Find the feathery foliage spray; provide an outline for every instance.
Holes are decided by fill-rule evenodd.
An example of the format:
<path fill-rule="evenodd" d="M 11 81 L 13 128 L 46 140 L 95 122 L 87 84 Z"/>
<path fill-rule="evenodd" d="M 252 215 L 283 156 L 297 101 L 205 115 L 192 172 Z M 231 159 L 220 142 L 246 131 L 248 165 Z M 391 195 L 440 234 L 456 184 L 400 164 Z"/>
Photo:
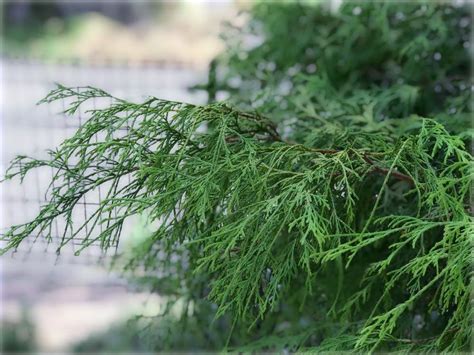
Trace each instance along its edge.
<path fill-rule="evenodd" d="M 100 89 L 58 87 L 41 102 L 65 99 L 73 100 L 66 113 L 73 114 L 87 100 L 104 97 L 112 99 L 110 107 L 89 111 L 90 119 L 44 160 L 18 156 L 13 162 L 5 178 L 21 177 L 37 167 L 48 166 L 55 170 L 49 201 L 32 222 L 12 227 L 4 237 L 7 251 L 40 232 L 48 239 L 54 219 L 62 216 L 67 220 L 62 246 L 87 230 L 82 249 L 97 241 L 105 248 L 118 238 L 124 221 L 132 215 L 145 215 L 155 227 L 150 236 L 133 248 L 122 267 L 148 286 L 169 299 L 171 305 L 150 329 L 158 338 L 156 349 L 205 349 L 345 351 L 469 351 L 472 315 L 471 294 L 473 226 L 470 196 L 473 173 L 472 157 L 470 5 L 424 2 L 379 2 L 344 3 L 338 12 L 331 12 L 323 5 L 300 3 L 262 3 L 254 7 L 248 23 L 242 30 L 231 27 L 223 34 L 229 48 L 213 62 L 212 85 L 206 86 L 213 96 L 225 91 L 230 99 L 199 106 L 151 98 L 139 104 L 112 97 Z M 104 185 L 109 191 L 88 221 L 77 226 L 71 213 L 82 196 Z M 178 313 L 169 311 L 176 302 L 184 305 Z M 127 134 L 113 135 L 125 126 Z M 130 184 L 119 183 L 130 176 Z"/>

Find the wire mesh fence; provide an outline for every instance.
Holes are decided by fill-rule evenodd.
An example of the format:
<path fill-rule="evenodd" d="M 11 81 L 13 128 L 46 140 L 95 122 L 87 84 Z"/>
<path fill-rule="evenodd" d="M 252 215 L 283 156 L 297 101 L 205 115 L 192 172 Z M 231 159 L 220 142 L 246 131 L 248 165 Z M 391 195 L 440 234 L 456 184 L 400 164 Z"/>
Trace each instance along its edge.
<path fill-rule="evenodd" d="M 2 172 L 4 172 L 10 160 L 19 154 L 33 156 L 37 158 L 47 158 L 46 150 L 53 148 L 72 135 L 83 122 L 88 119 L 87 109 L 96 109 L 111 102 L 90 101 L 87 107 L 82 107 L 74 117 L 66 116 L 63 112 L 69 103 L 64 100 L 46 105 L 35 105 L 58 83 L 67 86 L 91 86 L 100 88 L 118 97 L 134 101 L 141 101 L 148 96 L 152 96 L 195 103 L 202 103 L 207 96 L 202 92 L 189 92 L 188 87 L 205 80 L 205 73 L 201 70 L 181 64 L 174 63 L 105 63 L 98 64 L 79 62 L 57 63 L 49 63 L 38 60 L 2 58 L 3 75 L 2 136 Z M 79 258 L 75 255 L 88 232 L 86 223 L 106 194 L 107 185 L 82 198 L 73 213 L 73 220 L 76 225 L 85 224 L 82 232 L 76 236 L 58 253 L 58 248 L 68 236 L 63 235 L 67 221 L 58 219 L 52 227 L 52 237 L 48 240 L 41 233 L 31 236 L 8 256 L 18 259 L 37 257 L 51 259 L 51 254 L 55 255 L 56 262 L 81 263 L 97 262 L 114 253 L 118 245 L 118 238 L 105 253 L 104 246 L 97 242 L 81 252 Z M 47 191 L 54 172 L 49 168 L 39 168 L 25 178 L 21 185 L 17 179 L 2 184 L 2 212 L 1 234 L 10 226 L 26 222 L 33 219 L 48 198 Z M 128 221 L 121 232 L 124 237 L 133 229 L 133 221 Z"/>

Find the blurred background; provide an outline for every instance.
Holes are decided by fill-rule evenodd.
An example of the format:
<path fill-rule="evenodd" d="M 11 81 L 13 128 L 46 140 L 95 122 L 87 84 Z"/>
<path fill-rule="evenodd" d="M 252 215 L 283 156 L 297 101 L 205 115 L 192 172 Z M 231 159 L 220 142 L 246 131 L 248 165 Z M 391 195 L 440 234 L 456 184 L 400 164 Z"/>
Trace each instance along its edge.
<path fill-rule="evenodd" d="M 44 157 L 46 149 L 53 148 L 72 134 L 86 117 L 84 111 L 74 118 L 66 118 L 62 113 L 65 103 L 37 106 L 37 102 L 53 88 L 55 82 L 68 86 L 93 86 L 101 88 L 118 97 L 139 101 L 148 96 L 205 104 L 207 97 L 204 91 L 189 90 L 193 85 L 205 83 L 209 62 L 223 47 L 219 34 L 225 21 L 237 27 L 244 22 L 247 3 L 223 0 L 209 1 L 103 1 L 99 2 L 49 1 L 2 1 L 3 29 L 1 56 L 1 169 L 2 175 L 11 159 L 20 154 Z M 7 352 L 41 352 L 87 351 L 106 346 L 110 351 L 147 350 L 145 345 L 137 341 L 135 332 L 126 325 L 126 320 L 136 313 L 156 313 L 160 305 L 159 298 L 133 289 L 109 266 L 114 249 L 105 255 L 98 247 L 90 248 L 76 257 L 73 243 L 57 255 L 55 251 L 60 239 L 60 226 L 56 225 L 57 239 L 47 244 L 41 237 L 33 238 L 16 251 L 1 257 L 0 270 L 1 307 L 0 312 L 2 351 Z M 17 181 L 0 185 L 2 207 L 0 225 L 3 232 L 8 226 L 28 221 L 35 216 L 44 200 L 44 193 L 52 172 L 39 170 L 20 185 Z M 130 225 L 117 249 L 127 248 L 127 240 L 140 236 L 139 227 Z M 89 207 L 98 201 L 85 200 L 77 218 L 87 218 Z"/>

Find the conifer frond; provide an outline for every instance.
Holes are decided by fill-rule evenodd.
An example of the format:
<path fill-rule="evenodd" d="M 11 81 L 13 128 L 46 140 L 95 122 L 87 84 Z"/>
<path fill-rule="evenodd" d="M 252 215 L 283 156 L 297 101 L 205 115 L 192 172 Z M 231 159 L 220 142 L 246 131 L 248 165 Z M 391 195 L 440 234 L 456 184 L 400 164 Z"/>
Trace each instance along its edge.
<path fill-rule="evenodd" d="M 309 297 L 320 268 L 334 268 L 337 262 L 344 260 L 345 268 L 365 250 L 384 245 L 383 258 L 371 262 L 360 290 L 348 302 L 345 312 L 350 313 L 368 302 L 367 295 L 376 283 L 384 282 L 385 287 L 365 324 L 359 329 L 360 335 L 354 345 L 357 350 L 373 348 L 389 338 L 403 314 L 428 293 L 433 296 L 429 303 L 443 312 L 452 312 L 452 317 L 462 319 L 466 310 L 462 307 L 452 311 L 452 305 L 466 303 L 469 297 L 470 262 L 473 224 L 464 206 L 471 181 L 464 173 L 472 170 L 470 155 L 464 150 L 462 141 L 451 135 L 436 121 L 421 118 L 420 128 L 405 133 L 392 142 L 355 149 L 350 141 L 335 147 L 320 147 L 286 142 L 281 138 L 272 122 L 257 114 L 238 111 L 224 104 L 198 106 L 150 98 L 140 105 L 114 98 L 109 108 L 89 110 L 90 118 L 45 161 L 22 157 L 14 160 L 5 178 L 22 177 L 39 166 L 49 166 L 55 170 L 48 202 L 34 221 L 11 228 L 4 237 L 8 244 L 4 252 L 19 245 L 24 239 L 39 233 L 50 238 L 52 221 L 63 215 L 67 223 L 61 247 L 82 233 L 86 233 L 80 251 L 98 240 L 105 250 L 118 239 L 125 220 L 134 215 L 146 215 L 152 221 L 161 221 L 151 239 L 170 253 L 177 248 L 187 250 L 186 259 L 193 274 L 206 273 L 210 278 L 209 299 L 218 304 L 217 316 L 230 313 L 252 325 L 274 310 L 296 279 L 303 277 Z M 66 113 L 72 114 L 88 99 L 111 96 L 102 91 L 91 88 L 67 88 L 60 86 L 42 101 L 74 98 Z M 88 220 L 78 226 L 74 224 L 72 213 L 79 199 L 100 186 L 108 186 L 106 196 Z M 401 188 L 404 194 L 416 194 L 418 209 L 406 205 L 397 215 L 387 215 L 384 206 L 395 188 Z M 380 305 L 399 283 L 405 284 L 408 293 L 404 301 L 386 309 Z M 371 184 L 379 192 L 367 206 L 367 188 Z M 425 243 L 439 232 L 441 237 Z M 457 333 L 448 333 L 453 337 L 463 337 Z M 202 131 L 203 124 L 213 128 Z M 122 183 L 130 175 L 131 183 Z"/>
<path fill-rule="evenodd" d="M 128 251 L 122 268 L 131 273 L 144 270 L 148 275 L 133 278 L 170 298 L 163 319 L 183 324 L 191 323 L 204 332 L 213 317 L 225 331 L 220 339 L 206 333 L 205 338 L 217 348 L 251 351 L 391 351 L 405 353 L 417 351 L 467 351 L 470 345 L 472 312 L 471 297 L 473 222 L 471 192 L 474 170 L 472 157 L 471 84 L 467 72 L 470 57 L 465 49 L 467 8 L 425 3 L 410 4 L 347 2 L 336 15 L 319 6 L 285 3 L 256 5 L 248 27 L 228 38 L 230 49 L 213 63 L 208 90 L 212 102 L 218 89 L 230 94 L 229 102 L 199 106 L 153 98 L 137 104 L 113 97 L 99 89 L 58 87 L 41 102 L 68 100 L 67 114 L 73 115 L 91 100 L 111 102 L 104 108 L 89 110 L 86 122 L 45 160 L 18 156 L 7 171 L 6 179 L 23 178 L 29 171 L 46 166 L 55 171 L 46 202 L 36 219 L 6 231 L 4 253 L 36 234 L 50 240 L 52 223 L 59 218 L 66 221 L 61 247 L 84 234 L 81 250 L 98 241 L 104 250 L 115 244 L 127 219 L 142 215 L 152 227 L 148 236 Z M 89 220 L 77 223 L 73 213 L 81 198 L 100 188 L 106 192 Z M 243 37 L 250 33 L 265 39 L 263 44 L 252 49 L 243 48 Z M 170 311 L 177 303 L 183 309 L 176 315 Z M 319 24 L 309 32 L 308 22 Z M 217 69 L 223 69 L 222 77 L 214 75 Z"/>

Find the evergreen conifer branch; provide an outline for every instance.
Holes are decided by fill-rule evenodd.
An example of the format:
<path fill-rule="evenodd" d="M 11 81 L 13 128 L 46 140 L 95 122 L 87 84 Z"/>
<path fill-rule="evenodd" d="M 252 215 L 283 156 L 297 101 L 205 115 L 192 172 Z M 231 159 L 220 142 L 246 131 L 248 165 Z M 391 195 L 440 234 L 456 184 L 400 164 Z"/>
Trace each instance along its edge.
<path fill-rule="evenodd" d="M 193 324 L 189 331 L 204 337 L 212 349 L 261 350 L 444 352 L 468 351 L 472 333 L 471 281 L 473 221 L 470 195 L 474 173 L 472 158 L 471 83 L 467 73 L 469 67 L 467 9 L 443 4 L 346 3 L 336 15 L 319 6 L 280 4 L 255 6 L 249 26 L 227 38 L 230 49 L 214 61 L 207 88 L 212 102 L 220 89 L 231 94 L 228 102 L 201 106 L 150 98 L 139 104 L 115 98 L 98 89 L 58 87 L 42 101 L 69 100 L 66 113 L 73 114 L 90 100 L 111 100 L 108 107 L 88 111 L 89 119 L 45 160 L 18 156 L 6 174 L 6 179 L 22 178 L 33 169 L 50 166 L 55 172 L 46 204 L 34 221 L 11 228 L 2 239 L 8 243 L 3 253 L 37 234 L 51 239 L 51 224 L 58 218 L 67 221 L 61 247 L 83 234 L 82 248 L 98 241 L 105 250 L 119 240 L 123 223 L 132 216 L 145 216 L 151 224 L 149 236 L 128 251 L 122 268 L 140 282 L 170 299 L 159 324 L 152 328 L 162 331 L 165 324 Z M 75 221 L 73 211 L 82 197 L 100 188 L 107 193 L 88 221 Z M 243 38 L 250 33 L 265 39 L 263 44 L 252 49 L 245 48 Z M 183 312 L 171 312 L 176 305 L 183 304 Z M 317 23 L 317 31 L 309 31 L 308 23 Z M 216 338 L 217 324 L 223 335 Z"/>
<path fill-rule="evenodd" d="M 320 149 L 273 139 L 277 134 L 274 124 L 261 116 L 237 111 L 224 104 L 198 106 L 150 98 L 141 105 L 113 98 L 114 102 L 108 108 L 89 110 L 90 118 L 46 160 L 21 157 L 14 160 L 5 178 L 23 177 L 33 169 L 47 165 L 56 171 L 49 189 L 49 201 L 33 221 L 12 227 L 3 238 L 8 243 L 3 252 L 16 247 L 26 238 L 39 233 L 50 239 L 52 222 L 62 215 L 67 223 L 59 249 L 82 233 L 86 233 L 79 251 L 98 241 L 105 250 L 118 240 L 124 221 L 131 216 L 145 214 L 152 221 L 161 221 L 151 238 L 171 253 L 176 248 L 187 248 L 187 259 L 194 274 L 207 273 L 211 281 L 208 297 L 219 305 L 217 316 L 230 313 L 255 325 L 278 305 L 282 294 L 301 274 L 308 289 L 305 298 L 312 294 L 313 282 L 319 267 L 329 267 L 342 258 L 346 271 L 360 253 L 381 243 L 387 244 L 388 255 L 368 267 L 361 291 L 348 300 L 345 312 L 349 314 L 366 302 L 368 291 L 383 281 L 385 288 L 354 344 L 356 349 L 374 349 L 383 341 L 387 341 L 404 313 L 428 293 L 436 297 L 429 301 L 443 312 L 452 312 L 452 317 L 462 319 L 466 308 L 451 309 L 452 304 L 468 303 L 469 294 L 470 246 L 474 230 L 472 221 L 464 207 L 471 180 L 464 173 L 472 170 L 471 156 L 464 150 L 463 143 L 433 120 L 423 119 L 419 130 L 401 135 L 393 144 L 356 149 L 352 147 Z M 382 208 L 391 188 L 400 184 L 407 195 L 417 192 L 421 207 L 416 218 L 407 211 L 398 215 L 386 215 Z M 41 102 L 70 98 L 75 99 L 65 113 L 74 114 L 88 99 L 111 96 L 102 91 L 91 88 L 67 88 L 60 86 Z M 106 195 L 90 218 L 77 226 L 73 219 L 73 211 L 80 199 L 100 186 L 108 186 Z M 389 310 L 380 309 L 381 304 L 399 282 L 408 282 L 409 297 Z M 381 184 L 370 213 L 364 215 L 367 186 L 379 180 Z M 455 339 L 465 337 L 466 333 L 452 331 L 450 324 L 444 332 Z M 442 230 L 442 237 L 424 245 L 434 230 Z M 383 173 L 382 180 L 371 174 L 374 170 Z M 212 128 L 205 131 L 200 128 L 204 123 Z M 398 259 L 399 255 L 413 255 L 408 259 Z M 372 153 L 383 163 L 374 163 Z M 131 183 L 122 183 L 130 175 Z M 452 255 L 446 253 L 447 244 Z"/>

